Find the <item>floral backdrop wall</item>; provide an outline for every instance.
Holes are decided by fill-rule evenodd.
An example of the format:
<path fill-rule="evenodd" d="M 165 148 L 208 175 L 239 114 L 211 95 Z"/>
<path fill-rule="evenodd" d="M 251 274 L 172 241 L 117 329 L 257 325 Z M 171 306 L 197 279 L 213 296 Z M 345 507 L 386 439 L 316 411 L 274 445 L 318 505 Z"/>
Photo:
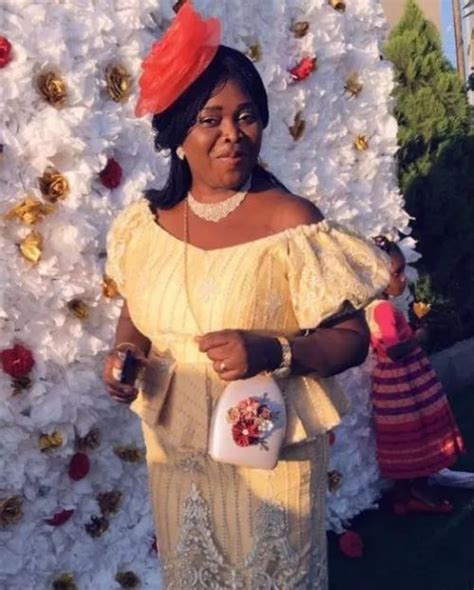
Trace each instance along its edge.
<path fill-rule="evenodd" d="M 158 560 L 147 499 L 147 484 L 142 439 L 137 418 L 108 399 L 101 384 L 101 360 L 111 341 L 120 306 L 113 283 L 104 274 L 106 229 L 118 211 L 148 188 L 163 183 L 168 159 L 153 152 L 149 121 L 133 117 L 141 58 L 170 23 L 181 3 L 169 0 L 3 0 L 0 9 L 0 367 L 0 586 L 5 589 L 80 588 L 84 589 L 159 588 Z M 247 53 L 261 73 L 270 95 L 271 123 L 265 134 L 262 160 L 293 191 L 314 201 L 325 214 L 370 236 L 398 230 L 408 235 L 408 219 L 395 183 L 396 124 L 391 114 L 392 68 L 379 55 L 385 24 L 379 0 L 270 0 L 263 2 L 227 0 L 195 0 L 193 4 L 205 14 L 219 16 L 223 20 L 224 42 Z M 340 532 L 352 516 L 375 503 L 380 489 L 370 422 L 368 364 L 340 377 L 353 403 L 351 413 L 335 432 L 328 486 L 328 527 Z M 404 243 L 413 256 L 411 238 Z"/>

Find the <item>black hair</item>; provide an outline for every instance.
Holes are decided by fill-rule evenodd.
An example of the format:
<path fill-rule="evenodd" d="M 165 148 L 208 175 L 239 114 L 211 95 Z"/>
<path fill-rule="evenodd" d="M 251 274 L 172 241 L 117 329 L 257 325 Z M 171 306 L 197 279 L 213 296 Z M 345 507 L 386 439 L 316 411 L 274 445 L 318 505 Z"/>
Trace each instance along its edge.
<path fill-rule="evenodd" d="M 395 255 L 399 255 L 404 256 L 400 248 L 396 242 L 390 240 L 384 236 L 379 235 L 373 238 L 373 240 L 377 246 L 390 256 Z"/>
<path fill-rule="evenodd" d="M 199 113 L 216 90 L 232 78 L 250 97 L 256 106 L 263 128 L 268 125 L 269 117 L 267 94 L 262 79 L 252 62 L 243 53 L 220 44 L 215 56 L 207 68 L 174 103 L 163 112 L 153 116 L 152 125 L 155 136 L 154 144 L 157 151 L 170 150 L 171 162 L 167 181 L 163 188 L 146 190 L 145 194 L 152 210 L 171 208 L 185 198 L 191 186 L 191 172 L 186 159 L 180 160 L 176 154 L 176 148 L 181 145 L 196 120 Z M 274 186 L 285 188 L 275 176 L 257 164 L 252 173 L 253 181 L 264 181 Z"/>

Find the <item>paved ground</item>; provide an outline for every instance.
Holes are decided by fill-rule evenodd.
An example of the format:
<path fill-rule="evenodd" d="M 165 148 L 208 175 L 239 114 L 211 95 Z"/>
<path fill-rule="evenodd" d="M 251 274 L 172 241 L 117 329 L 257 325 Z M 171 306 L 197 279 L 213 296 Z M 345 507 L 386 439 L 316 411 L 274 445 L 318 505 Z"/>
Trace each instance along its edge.
<path fill-rule="evenodd" d="M 378 511 L 367 512 L 354 519 L 352 528 L 362 535 L 365 545 L 365 555 L 359 559 L 349 559 L 342 555 L 337 546 L 337 536 L 330 534 L 329 545 L 330 590 L 474 590 L 474 491 L 449 489 L 448 494 L 455 506 L 455 512 L 450 515 L 422 515 L 399 517 L 392 515 L 387 506 L 382 505 Z M 468 453 L 453 468 L 474 471 L 474 387 L 451 395 L 451 403 L 468 447 Z"/>

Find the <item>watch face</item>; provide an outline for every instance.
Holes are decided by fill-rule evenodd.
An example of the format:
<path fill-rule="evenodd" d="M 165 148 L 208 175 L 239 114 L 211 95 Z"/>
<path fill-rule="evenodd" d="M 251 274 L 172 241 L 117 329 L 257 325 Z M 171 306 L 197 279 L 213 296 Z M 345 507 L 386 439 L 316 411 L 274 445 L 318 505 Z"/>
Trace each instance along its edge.
<path fill-rule="evenodd" d="M 282 350 L 282 358 L 280 366 L 275 371 L 287 371 L 287 373 L 283 376 L 287 376 L 290 371 L 292 359 L 292 355 L 290 343 L 286 338 L 282 337 L 278 337 L 279 342 Z"/>

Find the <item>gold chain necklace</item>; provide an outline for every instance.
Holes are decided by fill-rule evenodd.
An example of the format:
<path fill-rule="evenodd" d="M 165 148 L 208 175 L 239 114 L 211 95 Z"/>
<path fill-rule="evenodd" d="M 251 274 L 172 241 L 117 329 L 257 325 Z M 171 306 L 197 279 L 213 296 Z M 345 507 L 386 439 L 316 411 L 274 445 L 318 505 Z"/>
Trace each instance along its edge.
<path fill-rule="evenodd" d="M 201 327 L 192 307 L 191 302 L 188 283 L 188 243 L 189 239 L 188 216 L 188 200 L 185 200 L 184 207 L 184 282 L 186 301 L 192 317 L 201 336 L 204 332 Z"/>
<path fill-rule="evenodd" d="M 250 176 L 240 190 L 229 198 L 217 203 L 203 203 L 195 199 L 195 198 L 189 190 L 187 197 L 187 202 L 192 212 L 198 217 L 207 221 L 217 223 L 226 217 L 239 207 L 246 197 L 251 184 L 251 176 Z"/>

